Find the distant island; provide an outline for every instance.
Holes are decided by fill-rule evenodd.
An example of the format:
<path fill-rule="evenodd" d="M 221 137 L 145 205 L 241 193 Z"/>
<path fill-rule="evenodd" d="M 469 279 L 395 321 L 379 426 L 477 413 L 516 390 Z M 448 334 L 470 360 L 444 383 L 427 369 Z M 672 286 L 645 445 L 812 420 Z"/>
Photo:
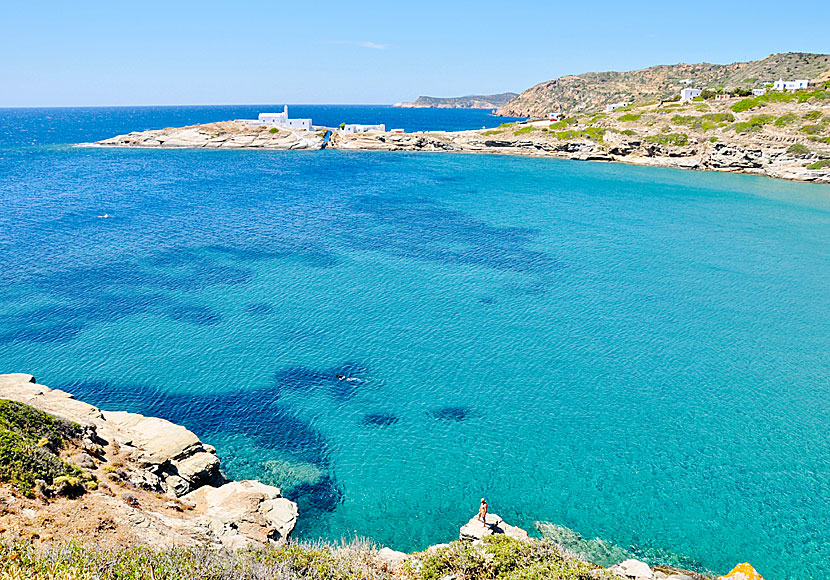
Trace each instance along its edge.
<path fill-rule="evenodd" d="M 677 98 L 679 91 L 685 87 L 751 95 L 753 89 L 761 90 L 781 79 L 809 79 L 814 87 L 830 81 L 830 55 L 791 52 L 771 55 L 761 60 L 734 63 L 725 65 L 708 63 L 660 65 L 638 70 L 622 72 L 592 72 L 576 75 L 569 75 L 546 81 L 526 90 L 499 108 L 498 115 L 521 117 L 541 117 L 553 112 L 569 114 L 601 112 L 608 104 L 621 103 L 644 105 Z"/>
<path fill-rule="evenodd" d="M 444 98 L 440 97 L 420 96 L 413 102 L 403 102 L 394 104 L 394 107 L 405 108 L 453 108 L 476 109 L 495 109 L 504 105 L 511 100 L 519 96 L 517 93 L 507 92 L 505 93 L 490 95 L 472 95 L 457 97 Z"/>

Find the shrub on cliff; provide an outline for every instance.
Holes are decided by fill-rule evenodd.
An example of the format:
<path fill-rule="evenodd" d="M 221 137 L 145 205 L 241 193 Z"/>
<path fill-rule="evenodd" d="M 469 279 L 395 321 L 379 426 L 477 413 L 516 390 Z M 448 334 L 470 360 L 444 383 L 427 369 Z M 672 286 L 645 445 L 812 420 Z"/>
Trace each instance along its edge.
<path fill-rule="evenodd" d="M 602 570 L 592 566 L 584 561 L 564 553 L 555 543 L 545 540 L 530 542 L 520 541 L 504 535 L 485 536 L 480 546 L 469 542 L 455 541 L 446 546 L 424 552 L 420 559 L 416 557 L 404 563 L 403 575 L 410 580 L 436 580 L 450 574 L 462 579 L 519 580 L 555 579 L 560 580 L 593 580 L 601 576 Z"/>
<path fill-rule="evenodd" d="M 322 544 L 292 544 L 282 547 L 269 547 L 261 550 L 230 552 L 213 549 L 209 547 L 156 549 L 147 547 L 133 547 L 108 550 L 86 547 L 77 542 L 36 550 L 30 542 L 0 544 L 0 579 L 7 580 L 101 580 L 299 580 L 391 580 L 391 574 L 377 563 L 375 547 L 365 541 L 357 540 L 337 546 Z"/>
<path fill-rule="evenodd" d="M 684 146 L 688 144 L 688 135 L 684 133 L 670 133 L 666 134 L 645 137 L 644 141 L 663 145 Z"/>
<path fill-rule="evenodd" d="M 74 496 L 79 490 L 78 483 L 89 479 L 80 469 L 63 461 L 56 453 L 64 447 L 67 440 L 80 437 L 81 431 L 80 426 L 57 418 L 20 403 L 6 400 L 0 400 L 0 481 L 10 483 L 26 496 L 33 497 L 37 481 L 42 480 L 46 485 L 45 491 L 60 491 Z"/>

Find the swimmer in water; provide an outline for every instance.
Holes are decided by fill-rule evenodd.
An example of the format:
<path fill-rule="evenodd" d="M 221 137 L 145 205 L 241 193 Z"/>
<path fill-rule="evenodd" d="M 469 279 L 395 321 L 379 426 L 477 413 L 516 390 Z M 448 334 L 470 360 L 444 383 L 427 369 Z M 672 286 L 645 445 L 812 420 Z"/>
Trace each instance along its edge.
<path fill-rule="evenodd" d="M 96 217 L 101 218 L 103 219 L 111 217 L 108 213 L 103 214 L 105 215 L 100 215 Z"/>

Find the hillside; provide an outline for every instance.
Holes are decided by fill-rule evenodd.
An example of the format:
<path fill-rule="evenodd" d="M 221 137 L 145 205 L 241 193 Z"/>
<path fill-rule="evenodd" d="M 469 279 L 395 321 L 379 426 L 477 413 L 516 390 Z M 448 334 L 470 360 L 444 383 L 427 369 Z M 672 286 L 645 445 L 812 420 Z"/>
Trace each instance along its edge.
<path fill-rule="evenodd" d="M 819 82 L 830 80 L 830 54 L 783 53 L 769 56 L 761 60 L 722 65 L 709 63 L 661 65 L 639 70 L 622 72 L 596 72 L 565 76 L 539 84 L 525 91 L 499 109 L 498 113 L 507 116 L 542 116 L 556 110 L 570 114 L 600 111 L 607 104 L 622 101 L 629 101 L 639 104 L 677 96 L 680 90 L 688 86 L 703 89 L 746 89 L 759 88 L 780 78 L 789 79 L 804 78 Z M 680 82 L 692 78 L 690 83 Z"/>
<path fill-rule="evenodd" d="M 471 95 L 460 97 L 445 98 L 425 96 L 419 96 L 417 100 L 413 102 L 407 102 L 397 103 L 393 106 L 403 108 L 463 108 L 484 109 L 497 108 L 520 95 L 510 92 L 505 93 L 490 95 Z"/>

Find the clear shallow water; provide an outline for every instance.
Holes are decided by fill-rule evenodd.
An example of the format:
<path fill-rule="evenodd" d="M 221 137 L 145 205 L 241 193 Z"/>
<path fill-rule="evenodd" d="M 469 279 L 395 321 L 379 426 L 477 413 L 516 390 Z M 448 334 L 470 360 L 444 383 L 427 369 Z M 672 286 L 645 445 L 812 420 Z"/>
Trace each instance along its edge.
<path fill-rule="evenodd" d="M 156 414 L 184 424 L 217 447 L 230 476 L 260 478 L 282 486 L 301 504 L 300 536 L 337 538 L 356 533 L 407 551 L 452 538 L 485 494 L 493 510 L 524 528 L 546 519 L 620 544 L 668 549 L 721 573 L 747 559 L 769 579 L 822 578 L 830 555 L 830 441 L 827 434 L 830 405 L 830 188 L 751 177 L 548 160 L 466 155 L 337 152 L 168 151 L 83 149 L 60 146 L 62 134 L 81 141 L 130 130 L 122 112 L 78 112 L 0 112 L 0 353 L 1 372 L 23 371 L 102 406 Z M 174 125 L 168 111 L 144 111 L 147 127 Z M 15 133 L 22 116 L 30 116 L 34 144 Z M 418 123 L 430 124 L 430 111 L 406 111 Z M 174 119 L 197 117 L 202 111 L 181 108 Z M 361 381 L 337 381 L 339 373 Z"/>

